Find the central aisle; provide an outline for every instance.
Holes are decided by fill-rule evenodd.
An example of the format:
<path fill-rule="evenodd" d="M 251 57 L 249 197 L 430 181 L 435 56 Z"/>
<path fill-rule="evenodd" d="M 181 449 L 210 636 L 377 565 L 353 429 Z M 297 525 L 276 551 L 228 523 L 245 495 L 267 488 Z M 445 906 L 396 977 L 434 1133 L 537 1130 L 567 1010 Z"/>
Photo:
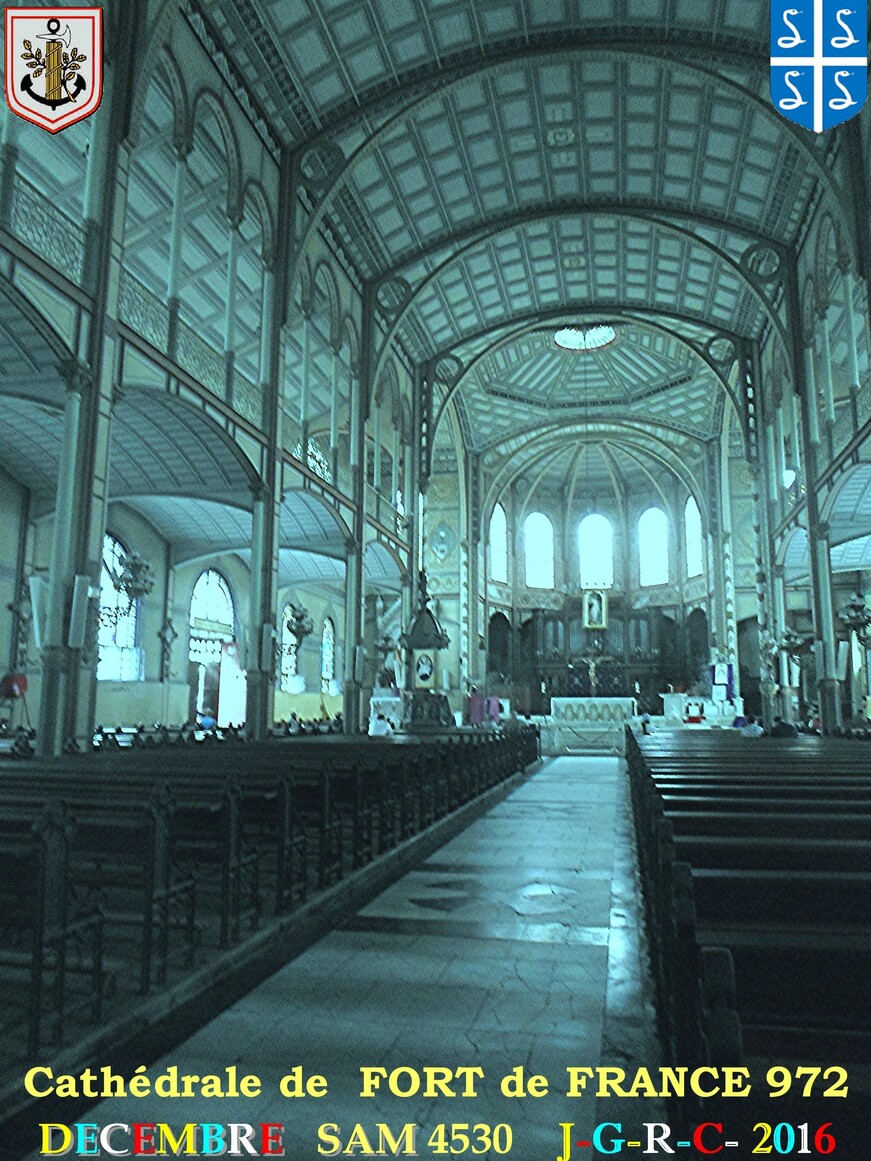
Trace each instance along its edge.
<path fill-rule="evenodd" d="M 577 1134 L 587 1136 L 598 1119 L 615 1119 L 617 1109 L 593 1098 L 565 1099 L 567 1065 L 656 1063 L 638 951 L 629 825 L 624 779 L 617 759 L 564 757 L 550 760 L 506 799 L 368 905 L 343 928 L 327 936 L 148 1070 L 151 1077 L 172 1063 L 183 1073 L 219 1073 L 231 1063 L 263 1079 L 263 1095 L 256 1099 L 108 1100 L 87 1115 L 88 1122 L 165 1121 L 175 1128 L 190 1121 L 283 1122 L 285 1155 L 296 1161 L 318 1158 L 318 1125 L 335 1121 L 346 1138 L 356 1122 L 365 1125 L 377 1150 L 377 1122 L 386 1122 L 395 1132 L 408 1122 L 418 1123 L 417 1152 L 423 1158 L 436 1155 L 427 1141 L 436 1123 L 509 1124 L 514 1132 L 510 1157 L 525 1161 L 553 1161 L 561 1150 L 560 1121 L 573 1121 Z M 360 1098 L 362 1067 L 481 1066 L 477 1099 L 412 1096 Z M 541 1099 L 509 1099 L 500 1095 L 500 1079 L 517 1065 L 550 1078 L 551 1094 Z M 326 1097 L 286 1100 L 278 1094 L 279 1079 L 297 1065 L 329 1079 Z"/>

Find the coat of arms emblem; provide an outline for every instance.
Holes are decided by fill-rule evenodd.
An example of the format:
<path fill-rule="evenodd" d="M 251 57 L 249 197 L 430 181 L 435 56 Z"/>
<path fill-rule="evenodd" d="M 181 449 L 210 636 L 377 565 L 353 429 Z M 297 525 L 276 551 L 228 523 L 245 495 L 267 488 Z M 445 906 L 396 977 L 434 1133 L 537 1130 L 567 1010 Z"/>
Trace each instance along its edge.
<path fill-rule="evenodd" d="M 102 95 L 102 8 L 5 8 L 5 92 L 7 103 L 17 115 L 55 134 L 85 118 L 98 108 Z"/>
<path fill-rule="evenodd" d="M 793 0 L 771 0 L 770 43 L 770 92 L 773 105 L 784 117 L 818 134 L 854 117 L 863 107 L 867 93 L 867 14 L 865 1 L 848 6 L 841 0 L 797 0 L 801 7 L 792 6 Z"/>

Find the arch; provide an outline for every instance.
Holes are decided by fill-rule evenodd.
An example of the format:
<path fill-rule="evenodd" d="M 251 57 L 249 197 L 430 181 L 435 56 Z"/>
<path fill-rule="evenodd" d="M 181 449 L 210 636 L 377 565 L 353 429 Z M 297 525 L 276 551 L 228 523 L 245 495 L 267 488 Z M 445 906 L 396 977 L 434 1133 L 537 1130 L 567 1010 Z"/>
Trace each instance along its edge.
<path fill-rule="evenodd" d="M 200 573 L 192 589 L 189 614 L 189 660 L 190 716 L 222 725 L 244 720 L 244 681 L 235 647 L 237 621 L 235 604 L 230 586 L 223 573 L 213 568 L 208 568 Z"/>
<path fill-rule="evenodd" d="M 669 446 L 662 433 L 669 431 L 658 425 L 648 425 L 641 434 L 637 426 L 617 421 L 586 421 L 580 419 L 573 423 L 541 430 L 521 433 L 503 441 L 498 447 L 500 461 L 494 469 L 482 501 L 482 510 L 486 512 L 491 504 L 533 463 L 550 453 L 558 443 L 565 446 L 566 436 L 576 437 L 582 443 L 597 440 L 629 454 L 652 459 L 681 481 L 686 491 L 698 494 L 702 492 L 701 481 L 695 478 L 680 449 Z M 526 453 L 525 458 L 518 455 L 521 450 Z"/>
<path fill-rule="evenodd" d="M 88 369 L 76 359 L 71 349 L 45 315 L 6 277 L 0 280 L 0 394 L 32 401 L 63 409 L 68 383 L 74 375 L 84 382 Z"/>
<path fill-rule="evenodd" d="M 494 340 L 472 356 L 465 364 L 461 374 L 445 393 L 436 413 L 433 427 L 436 432 L 448 407 L 478 364 L 494 352 L 542 329 L 543 324 L 573 323 L 601 316 L 601 305 L 587 304 L 570 306 L 562 305 L 544 310 L 537 310 L 521 316 L 514 315 L 510 320 L 502 320 L 471 336 L 464 338 L 464 343 L 478 341 L 493 333 Z M 608 314 L 617 321 L 633 322 L 669 336 L 691 350 L 715 377 L 732 403 L 743 432 L 746 425 L 743 408 L 739 404 L 734 388 L 723 370 L 715 365 L 705 351 L 698 348 L 675 328 L 657 320 L 645 316 L 646 312 L 635 304 L 631 310 L 621 304 L 608 307 Z M 722 328 L 705 320 L 680 318 L 681 321 L 710 327 L 714 335 L 724 334 Z M 515 327 L 506 334 L 497 333 L 507 326 Z M 439 352 L 432 360 L 436 363 L 445 352 Z M 673 321 L 677 321 L 679 316 L 667 315 Z M 733 340 L 739 337 L 729 335 Z"/>
<path fill-rule="evenodd" d="M 487 666 L 488 672 L 502 676 L 508 672 L 510 664 L 510 651 L 511 623 L 504 611 L 498 610 L 491 614 L 488 625 L 488 633 Z"/>
<path fill-rule="evenodd" d="M 127 127 L 127 139 L 133 151 L 138 148 L 144 108 L 148 91 L 156 76 L 163 70 L 172 95 L 174 132 L 173 139 L 177 150 L 189 147 L 191 118 L 190 101 L 182 70 L 177 62 L 170 46 L 171 29 L 178 10 L 171 3 L 165 3 L 150 28 L 146 44 L 138 56 L 138 67 Z"/>
<path fill-rule="evenodd" d="M 232 640 L 235 635 L 236 616 L 235 605 L 230 587 L 222 572 L 209 568 L 200 573 L 193 587 L 190 608 L 191 626 L 196 621 L 199 629 L 210 637 L 214 636 L 224 640 Z"/>
<path fill-rule="evenodd" d="M 147 495 L 174 495 L 218 501 L 234 506 L 251 508 L 252 492 L 261 486 L 260 475 L 237 442 L 216 420 L 187 400 L 148 388 L 124 387 L 113 411 L 110 453 L 111 475 L 110 498 L 127 500 Z"/>
<path fill-rule="evenodd" d="M 507 519 L 504 507 L 501 503 L 496 503 L 490 516 L 488 541 L 489 549 L 489 579 L 502 583 L 508 583 L 508 542 Z"/>
<path fill-rule="evenodd" d="M 548 516 L 540 512 L 531 512 L 526 517 L 523 525 L 525 553 L 525 578 L 527 587 L 553 589 L 555 584 L 554 561 L 554 525 Z"/>
<path fill-rule="evenodd" d="M 667 515 L 661 508 L 653 506 L 644 510 L 638 520 L 638 557 L 640 586 L 647 587 L 669 583 L 670 569 L 669 534 L 669 524 Z"/>
<path fill-rule="evenodd" d="M 353 373 L 355 371 L 359 372 L 360 364 L 360 340 L 356 323 L 351 314 L 346 311 L 342 317 L 338 337 L 341 350 L 346 344 L 349 351 L 349 365 Z"/>
<path fill-rule="evenodd" d="M 580 584 L 582 588 L 610 588 L 614 582 L 614 567 L 613 546 L 614 534 L 612 522 L 603 514 L 598 512 L 590 512 L 579 522 L 577 530 L 577 540 Z"/>
<path fill-rule="evenodd" d="M 401 593 L 402 577 L 407 570 L 407 566 L 396 549 L 380 540 L 369 540 L 364 549 L 363 560 L 364 580 L 373 590 Z"/>
<path fill-rule="evenodd" d="M 312 294 L 309 309 L 314 317 L 317 290 L 320 286 L 326 294 L 328 306 L 329 341 L 334 348 L 338 346 L 341 341 L 341 324 L 342 320 L 341 299 L 335 275 L 329 263 L 324 260 L 319 260 L 315 267 L 311 286 Z"/>
<path fill-rule="evenodd" d="M 684 520 L 686 575 L 690 578 L 704 574 L 704 547 L 701 514 L 698 503 L 691 493 L 687 498 L 684 508 Z"/>
<path fill-rule="evenodd" d="M 250 200 L 257 214 L 260 236 L 260 258 L 266 270 L 270 271 L 274 270 L 275 256 L 275 231 L 272 213 L 267 196 L 261 182 L 249 178 L 243 189 L 243 208 Z"/>
<path fill-rule="evenodd" d="M 848 262 L 842 240 L 841 230 L 829 211 L 824 209 L 818 226 L 814 249 L 814 265 L 813 270 L 820 311 L 826 311 L 832 305 L 833 299 L 832 291 L 834 283 L 839 273 L 843 274 Z"/>
<path fill-rule="evenodd" d="M 470 255 L 483 244 L 497 239 L 500 235 L 513 233 L 542 219 L 557 219 L 568 214 L 563 207 L 555 207 L 544 214 L 540 208 L 533 211 L 528 219 L 521 215 L 493 226 L 483 223 L 480 232 L 464 245 L 453 247 L 445 259 L 432 265 L 389 321 L 376 357 L 375 374 L 379 372 L 385 353 L 397 336 L 400 327 L 423 290 L 437 285 L 440 278 L 456 264 Z M 660 230 L 686 240 L 731 270 L 736 279 L 748 288 L 784 347 L 788 347 L 788 334 L 783 320 L 757 284 L 748 274 L 739 261 L 721 249 L 707 237 L 702 237 L 672 223 L 640 214 L 638 210 L 616 204 L 605 209 L 583 213 L 580 217 L 597 217 L 636 221 L 652 230 Z M 643 301 L 631 304 L 636 311 L 648 310 L 651 314 L 669 316 L 673 313 L 654 302 Z M 723 323 L 706 317 L 699 320 L 716 331 L 725 331 Z M 552 310 L 566 313 L 571 309 L 561 304 Z M 544 313 L 539 307 L 530 317 L 540 317 Z M 597 307 L 599 313 L 610 303 L 600 302 Z M 465 342 L 469 336 L 461 335 L 458 342 Z M 498 325 L 506 325 L 503 318 Z"/>
<path fill-rule="evenodd" d="M 745 87 L 731 78 L 686 57 L 663 59 L 655 44 L 640 42 L 632 50 L 627 46 L 610 44 L 606 47 L 585 42 L 567 47 L 564 39 L 562 44 L 545 52 L 532 45 L 524 52 L 513 51 L 508 58 L 477 62 L 446 83 L 436 83 L 439 77 L 434 77 L 434 87 L 414 96 L 408 104 L 384 118 L 375 132 L 362 141 L 338 170 L 307 222 L 300 250 L 304 250 L 309 238 L 313 237 L 337 192 L 345 186 L 354 167 L 402 122 L 410 119 L 418 108 L 426 105 L 429 101 L 484 75 L 505 70 L 507 64 L 516 64 L 521 59 L 535 60 L 544 56 L 548 63 L 585 54 L 600 56 L 604 54 L 617 60 L 635 61 L 638 57 L 652 57 L 655 64 L 664 69 L 677 68 L 704 78 L 714 85 L 732 92 L 755 109 L 762 118 L 775 124 L 780 132 L 787 134 L 841 212 L 849 213 L 843 193 L 826 167 L 823 158 L 817 154 L 798 126 L 783 122 L 770 103 L 755 91 Z M 297 272 L 295 268 L 291 270 L 291 285 L 296 284 Z"/>
<path fill-rule="evenodd" d="M 830 492 L 820 510 L 820 519 L 829 525 L 829 538 L 832 545 L 853 539 L 871 532 L 871 463 L 863 462 L 849 467 L 837 477 Z"/>
<path fill-rule="evenodd" d="M 191 140 L 194 140 L 196 127 L 200 116 L 200 106 L 204 104 L 216 121 L 222 138 L 228 179 L 226 213 L 231 222 L 237 221 L 242 213 L 242 176 L 241 153 L 235 129 L 219 94 L 209 86 L 202 86 L 197 91 L 191 103 Z"/>

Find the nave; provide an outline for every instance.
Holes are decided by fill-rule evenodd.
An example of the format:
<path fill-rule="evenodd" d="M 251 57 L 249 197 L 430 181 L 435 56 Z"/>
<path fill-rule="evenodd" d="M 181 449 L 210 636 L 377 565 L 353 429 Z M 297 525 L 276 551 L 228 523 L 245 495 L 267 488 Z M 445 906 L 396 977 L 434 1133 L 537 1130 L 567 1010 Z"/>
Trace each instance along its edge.
<path fill-rule="evenodd" d="M 498 804 L 331 933 L 148 1068 L 152 1077 L 174 1064 L 180 1073 L 219 1074 L 232 1063 L 264 1081 L 261 1099 L 109 1100 L 74 1119 L 92 1122 L 163 1120 L 176 1126 L 189 1121 L 284 1122 L 288 1157 L 314 1157 L 317 1126 L 332 1121 L 348 1131 L 356 1122 L 419 1123 L 422 1142 L 439 1122 L 509 1123 L 513 1130 L 512 1157 L 554 1157 L 560 1144 L 558 1121 L 573 1120 L 579 1133 L 589 1133 L 598 1114 L 595 1100 L 567 1102 L 559 1093 L 568 1065 L 655 1064 L 650 991 L 639 944 L 628 793 L 617 758 L 563 758 L 548 761 Z M 360 1067 L 482 1066 L 484 1074 L 473 1100 L 360 1098 Z M 506 1099 L 499 1094 L 499 1080 L 517 1065 L 556 1081 L 546 1099 Z M 278 1094 L 279 1079 L 297 1065 L 329 1080 L 325 1099 L 285 1101 Z"/>

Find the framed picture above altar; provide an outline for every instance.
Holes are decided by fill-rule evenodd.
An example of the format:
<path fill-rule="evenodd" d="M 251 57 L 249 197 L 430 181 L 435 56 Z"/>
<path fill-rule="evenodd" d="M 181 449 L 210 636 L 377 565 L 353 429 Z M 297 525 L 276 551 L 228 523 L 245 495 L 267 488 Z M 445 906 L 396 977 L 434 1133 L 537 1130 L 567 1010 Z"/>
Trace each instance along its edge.
<path fill-rule="evenodd" d="M 608 616 L 608 594 L 606 589 L 590 589 L 583 592 L 583 625 L 585 629 L 603 630 L 607 628 Z"/>

